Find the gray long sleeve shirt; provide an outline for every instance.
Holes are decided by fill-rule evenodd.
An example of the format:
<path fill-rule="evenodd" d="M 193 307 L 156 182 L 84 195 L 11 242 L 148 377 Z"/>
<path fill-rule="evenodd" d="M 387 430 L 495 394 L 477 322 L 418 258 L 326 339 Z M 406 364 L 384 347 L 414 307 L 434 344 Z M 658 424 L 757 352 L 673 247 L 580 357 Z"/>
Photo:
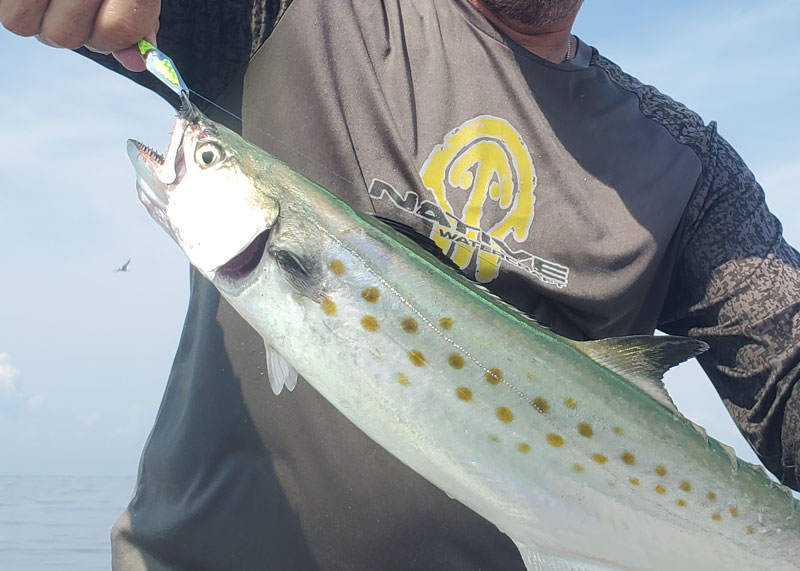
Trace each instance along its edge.
<path fill-rule="evenodd" d="M 190 87 L 243 114 L 243 134 L 357 207 L 405 223 L 436 242 L 466 274 L 561 333 L 579 339 L 661 331 L 701 338 L 711 349 L 699 359 L 739 427 L 769 469 L 788 485 L 798 489 L 799 365 L 800 255 L 782 239 L 780 223 L 767 210 L 762 190 L 735 151 L 693 112 L 626 74 L 584 42 L 573 60 L 557 65 L 535 57 L 493 28 L 463 0 L 436 2 L 409 0 L 327 2 L 320 0 L 206 2 L 164 1 L 159 44 L 177 63 Z M 143 456 L 137 493 L 114 531 L 114 561 L 117 568 L 358 569 L 521 569 L 515 546 L 492 526 L 427 483 L 366 438 L 306 385 L 275 400 L 264 381 L 265 362 L 259 339 L 200 277 L 194 277 L 188 318 L 156 425 Z M 509 181 L 510 201 L 496 198 L 503 179 Z M 481 160 L 463 163 L 470 152 Z"/>

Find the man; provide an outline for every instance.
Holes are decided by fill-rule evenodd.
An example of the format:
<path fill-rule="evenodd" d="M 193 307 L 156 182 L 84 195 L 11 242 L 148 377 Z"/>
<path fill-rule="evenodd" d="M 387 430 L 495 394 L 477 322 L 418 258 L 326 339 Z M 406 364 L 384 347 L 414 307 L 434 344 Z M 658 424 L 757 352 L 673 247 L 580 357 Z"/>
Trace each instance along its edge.
<path fill-rule="evenodd" d="M 768 213 L 760 188 L 734 151 L 693 113 L 630 77 L 570 33 L 580 0 L 451 0 L 216 2 L 123 0 L 58 1 L 0 0 L 0 20 L 13 31 L 64 47 L 111 51 L 131 70 L 143 69 L 137 54 L 124 49 L 159 26 L 159 46 L 176 61 L 190 86 L 243 116 L 242 134 L 358 207 L 404 223 L 437 242 L 468 275 L 563 334 L 581 339 L 663 331 L 705 339 L 712 348 L 700 360 L 743 432 L 770 470 L 797 489 L 799 328 L 795 323 L 800 299 L 800 256 L 782 240 L 779 222 Z M 376 446 L 304 384 L 276 399 L 268 389 L 260 340 L 199 276 L 194 277 L 187 321 L 159 415 L 143 456 L 136 494 L 113 531 L 114 567 L 125 569 L 523 569 L 516 547 L 489 523 L 447 497 Z M 411 192 L 432 205 L 453 204 L 453 217 L 436 220 L 402 200 Z M 509 201 L 494 195 L 502 180 L 512 180 Z M 492 256 L 477 256 L 476 235 L 492 247 Z M 89 54 L 113 68 L 108 57 Z"/>

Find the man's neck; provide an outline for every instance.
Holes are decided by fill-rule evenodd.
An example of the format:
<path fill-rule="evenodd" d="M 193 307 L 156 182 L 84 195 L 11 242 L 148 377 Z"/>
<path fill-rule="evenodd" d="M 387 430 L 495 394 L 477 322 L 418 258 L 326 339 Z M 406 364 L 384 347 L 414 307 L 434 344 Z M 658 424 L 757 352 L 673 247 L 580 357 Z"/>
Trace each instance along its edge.
<path fill-rule="evenodd" d="M 568 49 L 570 57 L 574 57 L 577 42 L 571 41 L 571 29 L 577 14 L 577 10 L 573 13 L 556 22 L 543 26 L 536 26 L 524 24 L 504 17 L 494 12 L 480 0 L 467 0 L 475 8 L 494 26 L 524 48 L 536 55 L 553 62 L 560 63 L 567 59 Z"/>

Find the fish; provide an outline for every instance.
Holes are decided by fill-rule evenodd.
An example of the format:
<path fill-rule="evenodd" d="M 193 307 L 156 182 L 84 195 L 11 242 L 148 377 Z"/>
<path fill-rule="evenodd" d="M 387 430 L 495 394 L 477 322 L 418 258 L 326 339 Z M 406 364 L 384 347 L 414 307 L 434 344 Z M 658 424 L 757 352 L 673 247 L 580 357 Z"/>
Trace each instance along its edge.
<path fill-rule="evenodd" d="M 141 142 L 128 140 L 128 153 L 135 168 L 139 198 L 154 219 L 176 241 L 191 263 L 265 340 L 270 387 L 277 397 L 304 379 L 363 432 L 427 480 L 498 527 L 515 542 L 528 570 L 661 570 L 800 569 L 800 517 L 791 491 L 770 479 L 762 469 L 745 462 L 677 410 L 660 379 L 667 369 L 704 351 L 702 341 L 677 336 L 637 336 L 581 341 L 561 337 L 445 264 L 413 240 L 367 213 L 362 213 L 227 128 L 208 119 L 184 97 L 164 156 Z"/>

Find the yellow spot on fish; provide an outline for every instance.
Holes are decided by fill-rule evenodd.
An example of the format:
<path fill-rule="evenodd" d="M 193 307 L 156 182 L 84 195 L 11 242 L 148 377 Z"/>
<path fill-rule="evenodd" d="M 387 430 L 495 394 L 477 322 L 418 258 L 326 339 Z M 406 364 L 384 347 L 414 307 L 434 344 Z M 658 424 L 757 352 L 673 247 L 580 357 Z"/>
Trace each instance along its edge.
<path fill-rule="evenodd" d="M 508 408 L 504 407 L 500 407 L 496 409 L 496 415 L 498 419 L 505 423 L 510 423 L 513 419 L 513 414 Z"/>
<path fill-rule="evenodd" d="M 498 385 L 502 381 L 503 377 L 502 371 L 496 368 L 492 368 L 486 372 L 485 377 L 487 382 L 493 385 Z"/>
<path fill-rule="evenodd" d="M 627 465 L 634 465 L 635 463 L 635 457 L 632 453 L 628 452 L 623 452 L 620 457 L 623 463 Z"/>
<path fill-rule="evenodd" d="M 592 456 L 592 460 L 596 463 L 600 465 L 603 465 L 607 463 L 608 459 L 605 455 L 598 453 L 597 453 Z"/>
<path fill-rule="evenodd" d="M 536 411 L 540 413 L 544 414 L 548 412 L 550 407 L 548 401 L 542 397 L 535 397 L 531 402 L 531 404 Z"/>
<path fill-rule="evenodd" d="M 329 264 L 329 268 L 331 272 L 337 275 L 342 275 L 345 271 L 345 267 L 342 261 L 337 259 L 333 259 Z"/>
<path fill-rule="evenodd" d="M 380 292 L 377 288 L 373 287 L 368 287 L 363 290 L 361 295 L 364 300 L 370 303 L 376 303 L 380 297 Z"/>
<path fill-rule="evenodd" d="M 473 397 L 471 390 L 465 387 L 460 387 L 456 389 L 456 394 L 459 399 L 465 402 L 470 402 Z"/>
<path fill-rule="evenodd" d="M 680 489 L 684 491 L 685 492 L 690 492 L 692 489 L 691 483 L 685 480 L 680 483 Z"/>
<path fill-rule="evenodd" d="M 529 372 L 527 375 L 528 379 L 532 380 L 533 381 L 537 381 L 539 380 L 539 376 L 534 372 Z"/>
<path fill-rule="evenodd" d="M 418 323 L 413 317 L 407 317 L 401 320 L 401 327 L 406 333 L 413 334 L 418 331 Z"/>
<path fill-rule="evenodd" d="M 715 521 L 721 521 L 722 517 L 719 513 L 715 513 L 710 517 Z"/>
<path fill-rule="evenodd" d="M 565 407 L 571 410 L 575 410 L 577 407 L 577 401 L 570 397 L 568 397 L 564 399 L 563 403 Z"/>
<path fill-rule="evenodd" d="M 655 467 L 655 471 L 659 476 L 663 477 L 667 474 L 667 469 L 662 465 L 658 465 Z"/>
<path fill-rule="evenodd" d="M 577 429 L 580 435 L 586 438 L 591 438 L 594 434 L 592 426 L 588 423 L 582 422 L 577 424 Z"/>
<path fill-rule="evenodd" d="M 584 472 L 584 468 L 582 465 L 578 464 L 574 464 L 572 468 L 574 472 L 578 473 L 582 473 Z"/>
<path fill-rule="evenodd" d="M 666 489 L 663 485 L 659 484 L 658 484 L 654 486 L 654 491 L 657 493 L 662 495 L 666 493 Z"/>
<path fill-rule="evenodd" d="M 615 435 L 620 436 L 623 434 L 623 430 L 622 428 L 618 426 L 614 426 L 612 429 Z"/>
<path fill-rule="evenodd" d="M 559 447 L 563 446 L 564 442 L 563 438 L 560 435 L 552 433 L 548 433 L 546 436 L 547 443 L 554 447 Z"/>
<path fill-rule="evenodd" d="M 716 501 L 717 497 L 716 493 L 712 492 L 708 492 L 707 497 L 710 501 Z"/>
<path fill-rule="evenodd" d="M 457 353 L 453 353 L 448 356 L 448 364 L 453 368 L 457 370 L 462 369 L 465 363 L 463 357 Z"/>
<path fill-rule="evenodd" d="M 737 507 L 730 507 L 729 510 L 730 514 L 734 517 L 736 517 L 739 515 L 739 511 Z"/>
<path fill-rule="evenodd" d="M 396 375 L 396 379 L 398 383 L 402 386 L 406 387 L 410 385 L 410 382 L 408 378 L 405 374 L 400 373 Z"/>
<path fill-rule="evenodd" d="M 337 308 L 336 303 L 326 297 L 321 303 L 321 307 L 324 313 L 329 316 L 334 316 L 337 312 Z"/>
<path fill-rule="evenodd" d="M 748 527 L 747 530 L 747 534 L 750 535 L 754 535 L 755 533 L 755 529 L 751 527 Z"/>
<path fill-rule="evenodd" d="M 442 329 L 447 330 L 451 330 L 453 326 L 454 322 L 452 318 L 448 317 L 444 317 L 439 320 L 439 324 Z"/>
<path fill-rule="evenodd" d="M 687 503 L 684 499 L 678 499 L 677 501 L 676 499 L 676 504 L 680 507 L 686 507 Z"/>
<path fill-rule="evenodd" d="M 425 365 L 426 361 L 424 355 L 420 352 L 416 350 L 409 351 L 409 358 L 412 363 L 416 366 L 420 367 Z"/>
<path fill-rule="evenodd" d="M 489 436 L 489 440 L 493 442 L 499 442 L 500 439 L 498 435 L 494 434 L 490 434 Z"/>
<path fill-rule="evenodd" d="M 377 331 L 378 325 L 377 319 L 373 316 L 369 315 L 364 315 L 361 320 L 361 324 L 364 329 L 371 332 Z"/>
<path fill-rule="evenodd" d="M 522 453 L 528 453 L 531 451 L 531 447 L 529 444 L 525 443 L 520 443 L 517 445 L 517 449 Z"/>
<path fill-rule="evenodd" d="M 635 478 L 629 478 L 629 482 L 634 486 L 639 486 L 640 484 L 640 483 L 639 479 Z"/>

